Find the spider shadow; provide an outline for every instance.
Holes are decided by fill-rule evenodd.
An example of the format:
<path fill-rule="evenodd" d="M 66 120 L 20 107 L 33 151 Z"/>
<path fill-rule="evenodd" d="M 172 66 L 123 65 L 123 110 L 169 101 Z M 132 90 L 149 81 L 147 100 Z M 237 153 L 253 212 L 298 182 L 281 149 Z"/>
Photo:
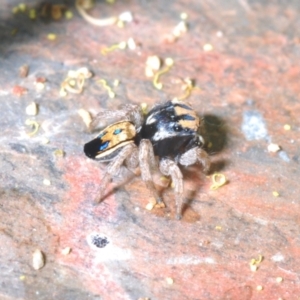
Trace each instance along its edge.
<path fill-rule="evenodd" d="M 215 155 L 221 152 L 228 144 L 228 130 L 225 121 L 219 117 L 214 115 L 204 115 L 202 119 L 203 120 L 203 124 L 200 130 L 200 134 L 203 136 L 205 141 L 204 150 L 211 156 Z M 202 189 L 204 185 L 204 178 L 202 168 L 198 165 L 193 167 L 182 170 L 184 178 L 188 178 L 193 180 L 193 181 L 197 182 L 197 186 L 195 186 L 187 192 L 186 198 L 182 208 L 182 216 L 184 217 L 185 213 L 190 210 L 191 204 L 194 201 L 198 191 Z M 229 161 L 224 159 L 220 159 L 218 160 L 212 161 L 210 169 L 207 175 L 214 174 L 212 173 L 220 172 L 228 165 Z M 193 214 L 189 213 L 190 217 L 188 219 L 193 219 L 197 222 L 200 218 L 200 215 L 193 211 Z"/>
<path fill-rule="evenodd" d="M 228 145 L 228 128 L 226 122 L 221 118 L 217 116 L 213 115 L 204 115 L 203 120 L 203 128 L 201 134 L 203 135 L 205 142 L 204 149 L 211 157 L 223 151 Z M 212 174 L 216 172 L 221 172 L 229 163 L 229 161 L 224 159 L 217 160 L 213 160 L 211 164 L 210 171 L 209 169 L 208 175 Z"/>
<path fill-rule="evenodd" d="M 204 149 L 209 155 L 214 155 L 222 151 L 228 144 L 228 129 L 226 124 L 224 120 L 217 116 L 208 114 L 210 115 L 204 115 L 202 119 L 203 120 L 203 124 L 200 129 L 200 133 L 204 138 L 205 142 Z"/>
<path fill-rule="evenodd" d="M 100 202 L 95 202 L 96 205 L 103 202 L 104 201 L 109 197 L 117 192 L 120 188 L 124 187 L 127 183 L 131 182 L 134 178 L 139 177 L 140 175 L 138 171 L 136 173 L 128 169 L 126 166 L 122 165 L 118 173 L 113 176 L 111 180 L 112 184 L 113 184 L 112 188 L 109 189 L 104 193 L 102 198 Z"/>

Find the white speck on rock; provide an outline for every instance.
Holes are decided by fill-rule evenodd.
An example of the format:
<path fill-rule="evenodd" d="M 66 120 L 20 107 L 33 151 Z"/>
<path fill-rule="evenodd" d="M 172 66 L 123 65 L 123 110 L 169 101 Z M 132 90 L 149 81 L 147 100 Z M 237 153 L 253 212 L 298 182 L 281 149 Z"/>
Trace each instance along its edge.
<path fill-rule="evenodd" d="M 270 258 L 275 262 L 280 262 L 284 261 L 284 256 L 280 253 L 278 253 L 274 255 Z"/>
<path fill-rule="evenodd" d="M 184 256 L 174 257 L 172 257 L 167 260 L 167 264 L 172 265 L 190 265 L 209 264 L 214 264 L 216 263 L 214 259 L 210 257 L 202 257 L 186 255 L 182 255 Z"/>
<path fill-rule="evenodd" d="M 258 140 L 262 139 L 267 138 L 268 133 L 267 131 L 265 122 L 262 115 L 259 112 L 255 111 L 248 111 L 244 112 L 243 117 L 242 130 L 247 140 Z"/>
<path fill-rule="evenodd" d="M 286 162 L 290 162 L 290 159 L 288 155 L 285 151 L 280 151 L 279 150 L 278 155 L 282 160 Z"/>

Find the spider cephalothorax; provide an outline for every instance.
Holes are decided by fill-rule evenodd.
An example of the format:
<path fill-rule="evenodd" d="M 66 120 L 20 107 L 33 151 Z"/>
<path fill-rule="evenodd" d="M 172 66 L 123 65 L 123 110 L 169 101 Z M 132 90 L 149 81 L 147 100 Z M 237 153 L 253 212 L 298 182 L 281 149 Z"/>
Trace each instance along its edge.
<path fill-rule="evenodd" d="M 177 211 L 176 216 L 180 220 L 183 201 L 183 177 L 178 165 L 186 166 L 194 164 L 198 162 L 202 163 L 205 172 L 209 169 L 210 161 L 206 152 L 201 148 L 203 145 L 203 138 L 198 133 L 200 121 L 197 115 L 190 105 L 182 101 L 174 100 L 154 106 L 144 118 L 142 111 L 138 105 L 126 105 L 123 110 L 111 111 L 105 111 L 98 114 L 90 126 L 94 127 L 98 122 L 112 119 L 121 121 L 108 126 L 101 131 L 96 138 L 88 143 L 84 147 L 84 151 L 87 156 L 102 161 L 110 161 L 100 186 L 99 200 L 101 200 L 106 187 L 113 175 L 117 173 L 123 163 L 130 169 L 133 170 L 139 166 L 141 170 L 141 175 L 146 184 L 158 202 L 162 201 L 155 188 L 153 183 L 151 171 L 154 168 L 158 168 L 165 176 L 170 176 L 174 184 Z M 158 164 L 155 158 L 155 155 L 158 159 Z"/>

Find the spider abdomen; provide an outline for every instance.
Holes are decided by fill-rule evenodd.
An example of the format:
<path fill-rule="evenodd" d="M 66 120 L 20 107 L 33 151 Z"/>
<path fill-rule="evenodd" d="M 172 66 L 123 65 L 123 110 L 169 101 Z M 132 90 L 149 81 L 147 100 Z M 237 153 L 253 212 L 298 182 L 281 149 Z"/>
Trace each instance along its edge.
<path fill-rule="evenodd" d="M 135 127 L 131 122 L 127 121 L 122 121 L 113 124 L 105 128 L 98 134 L 96 138 L 89 142 L 84 145 L 84 149 L 85 155 L 91 158 L 96 159 L 103 161 L 108 161 L 115 157 L 126 144 L 133 143 L 136 135 L 136 131 Z"/>

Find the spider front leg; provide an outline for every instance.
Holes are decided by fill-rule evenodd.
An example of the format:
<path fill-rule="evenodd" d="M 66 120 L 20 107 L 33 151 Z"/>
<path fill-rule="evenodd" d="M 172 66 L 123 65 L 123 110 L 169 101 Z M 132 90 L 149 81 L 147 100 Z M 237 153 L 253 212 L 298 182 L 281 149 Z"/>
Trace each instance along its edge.
<path fill-rule="evenodd" d="M 163 202 L 157 191 L 154 185 L 151 173 L 151 169 L 153 169 L 158 166 L 157 165 L 154 154 L 153 147 L 150 141 L 151 140 L 142 139 L 139 146 L 139 163 L 141 172 L 141 176 L 147 187 L 151 192 L 158 204 L 159 203 Z"/>
<path fill-rule="evenodd" d="M 179 163 L 184 166 L 187 166 L 192 165 L 198 162 L 199 162 L 202 164 L 204 173 L 207 173 L 209 170 L 211 163 L 210 159 L 206 151 L 201 148 L 197 147 L 195 147 L 182 154 L 179 159 Z"/>
<path fill-rule="evenodd" d="M 109 183 L 114 175 L 119 172 L 121 166 L 127 158 L 131 155 L 136 151 L 137 151 L 136 145 L 133 143 L 129 143 L 131 144 L 126 145 L 117 155 L 108 165 L 105 173 L 101 181 L 100 187 L 99 190 L 99 195 L 95 201 L 97 203 L 101 201 L 103 197 L 106 188 Z"/>
<path fill-rule="evenodd" d="M 176 207 L 176 219 L 180 220 L 182 216 L 183 196 L 183 176 L 179 168 L 175 162 L 173 160 L 169 159 L 163 159 L 160 163 L 160 170 L 163 174 L 167 176 L 171 176 L 173 184 L 174 184 L 175 195 Z"/>

